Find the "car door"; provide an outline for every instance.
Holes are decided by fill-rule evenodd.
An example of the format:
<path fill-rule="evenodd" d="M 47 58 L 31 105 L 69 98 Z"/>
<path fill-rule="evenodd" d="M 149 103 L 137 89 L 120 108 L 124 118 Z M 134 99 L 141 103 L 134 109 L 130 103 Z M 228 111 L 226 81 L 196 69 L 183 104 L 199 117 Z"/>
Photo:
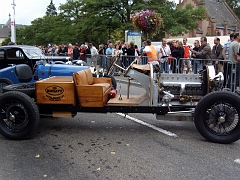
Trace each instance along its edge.
<path fill-rule="evenodd" d="M 5 53 L 4 49 L 0 49 L 0 69 L 7 67 L 7 65 L 5 57 Z"/>

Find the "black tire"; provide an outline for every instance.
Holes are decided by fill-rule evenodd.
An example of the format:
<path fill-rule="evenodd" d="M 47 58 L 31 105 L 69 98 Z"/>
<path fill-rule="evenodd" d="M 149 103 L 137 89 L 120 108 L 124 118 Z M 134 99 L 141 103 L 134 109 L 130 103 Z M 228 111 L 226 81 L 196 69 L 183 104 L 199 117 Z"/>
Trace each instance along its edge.
<path fill-rule="evenodd" d="M 16 140 L 21 140 L 29 138 L 36 130 L 39 124 L 39 119 L 40 119 L 38 107 L 37 106 L 31 98 L 25 94 L 21 92 L 13 91 L 9 92 L 7 92 L 2 94 L 0 97 L 0 133 L 5 137 L 9 139 Z"/>
<path fill-rule="evenodd" d="M 112 82 L 112 87 L 115 89 L 117 89 L 117 83 L 115 78 L 111 75 L 104 75 L 104 77 L 111 78 Z"/>
<path fill-rule="evenodd" d="M 21 92 L 27 95 L 32 98 L 35 98 L 35 87 L 34 83 L 26 83 L 22 84 L 16 84 L 8 85 L 4 87 L 3 87 L 2 91 L 3 89 L 3 93 L 11 91 L 16 91 Z"/>
<path fill-rule="evenodd" d="M 7 86 L 8 85 L 13 84 L 13 82 L 11 80 L 3 78 L 4 79 L 0 79 L 0 94 L 4 93 L 3 92 L 3 87 Z"/>
<path fill-rule="evenodd" d="M 239 96 L 234 93 L 225 91 L 218 91 L 210 93 L 202 98 L 197 105 L 195 110 L 194 121 L 196 127 L 200 134 L 210 142 L 219 143 L 225 144 L 234 142 L 240 139 L 240 110 L 239 103 L 240 105 L 240 100 Z"/>

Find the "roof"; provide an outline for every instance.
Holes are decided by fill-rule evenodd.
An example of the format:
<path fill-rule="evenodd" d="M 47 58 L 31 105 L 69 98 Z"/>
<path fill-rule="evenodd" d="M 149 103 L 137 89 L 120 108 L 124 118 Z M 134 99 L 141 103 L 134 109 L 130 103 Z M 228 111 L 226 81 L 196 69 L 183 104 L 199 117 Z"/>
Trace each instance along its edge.
<path fill-rule="evenodd" d="M 208 14 L 211 18 L 215 18 L 216 20 L 216 24 L 221 25 L 225 24 L 224 23 L 224 21 L 226 21 L 228 22 L 228 26 L 232 26 L 236 23 L 240 24 L 239 20 L 234 16 L 233 12 L 228 8 L 224 2 L 219 2 L 216 0 L 205 0 L 205 7 Z"/>
<path fill-rule="evenodd" d="M 5 25 L 5 26 L 10 25 L 11 25 L 11 18 L 9 18 Z"/>
<path fill-rule="evenodd" d="M 4 48 L 3 49 L 11 47 L 11 48 L 15 48 L 26 49 L 37 49 L 35 48 L 39 49 L 39 48 L 35 46 L 25 45 L 11 45 L 7 46 L 0 46 L 0 49 Z"/>
<path fill-rule="evenodd" d="M 9 36 L 10 34 L 11 29 L 10 28 L 9 26 L 5 26 L 1 29 L 0 30 L 0 38 L 5 38 Z"/>

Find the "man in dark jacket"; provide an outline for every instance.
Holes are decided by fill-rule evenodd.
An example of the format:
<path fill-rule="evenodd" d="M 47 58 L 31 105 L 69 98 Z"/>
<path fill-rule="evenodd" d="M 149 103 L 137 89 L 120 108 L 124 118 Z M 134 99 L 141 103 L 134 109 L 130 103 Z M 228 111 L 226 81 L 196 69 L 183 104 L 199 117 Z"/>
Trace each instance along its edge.
<path fill-rule="evenodd" d="M 73 60 L 78 60 L 80 57 L 79 46 L 80 45 L 76 44 L 73 50 Z"/>
<path fill-rule="evenodd" d="M 195 51 L 191 48 L 190 47 L 190 51 L 193 53 L 192 57 L 195 57 L 199 59 L 211 59 L 211 48 L 209 44 L 207 42 L 207 38 L 205 37 L 201 37 L 201 50 L 199 52 Z M 202 63 L 204 64 L 205 66 L 208 62 L 206 61 Z"/>
<path fill-rule="evenodd" d="M 223 59 L 222 53 L 223 47 L 220 43 L 220 39 L 217 37 L 215 37 L 214 40 L 214 45 L 212 49 L 212 59 Z"/>
<path fill-rule="evenodd" d="M 200 71 L 202 68 L 202 61 L 200 60 L 193 60 L 193 68 L 194 74 L 197 74 L 199 69 Z M 201 48 L 200 45 L 199 40 L 195 40 L 194 42 L 194 46 L 193 50 L 197 52 L 200 52 Z M 197 59 L 197 57 L 194 57 L 192 53 L 192 58 L 195 59 Z"/>

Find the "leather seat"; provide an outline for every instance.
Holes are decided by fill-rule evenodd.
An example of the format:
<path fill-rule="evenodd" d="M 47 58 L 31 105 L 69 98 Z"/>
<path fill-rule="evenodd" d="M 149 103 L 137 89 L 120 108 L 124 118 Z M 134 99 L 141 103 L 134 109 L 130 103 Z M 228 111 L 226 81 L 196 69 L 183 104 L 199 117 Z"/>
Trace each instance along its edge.
<path fill-rule="evenodd" d="M 73 77 L 78 97 L 79 102 L 82 107 L 102 107 L 106 104 L 108 99 L 108 95 L 111 90 L 112 86 L 112 83 L 111 78 L 97 78 L 93 77 L 90 69 L 85 69 L 74 73 Z"/>
<path fill-rule="evenodd" d="M 28 82 L 32 80 L 32 70 L 28 65 L 24 64 L 20 64 L 15 66 L 15 71 L 16 75 L 18 78 L 20 82 Z"/>

